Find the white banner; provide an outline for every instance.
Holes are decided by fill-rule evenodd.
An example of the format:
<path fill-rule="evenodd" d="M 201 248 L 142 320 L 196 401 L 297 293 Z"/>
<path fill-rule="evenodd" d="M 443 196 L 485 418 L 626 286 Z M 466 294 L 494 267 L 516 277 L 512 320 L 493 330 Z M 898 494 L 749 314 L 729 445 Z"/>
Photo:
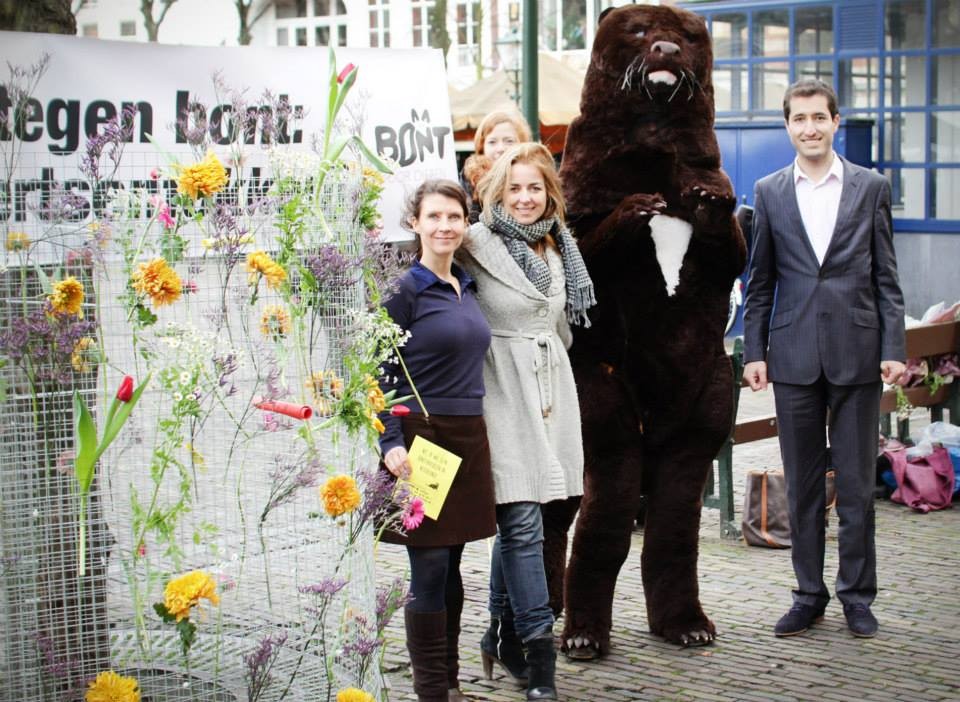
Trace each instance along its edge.
<path fill-rule="evenodd" d="M 94 210 L 101 200 L 81 180 L 79 165 L 88 138 L 101 133 L 105 124 L 131 104 L 138 107 L 131 141 L 124 152 L 134 155 L 121 171 L 130 184 L 149 180 L 152 159 L 143 154 L 157 155 L 153 166 L 167 166 L 165 153 L 189 160 L 190 149 L 182 130 L 175 127 L 189 101 L 199 101 L 205 108 L 215 153 L 228 164 L 226 147 L 216 147 L 230 127 L 230 99 L 216 93 L 213 75 L 234 91 L 243 91 L 247 103 L 254 108 L 265 91 L 286 98 L 301 118 L 289 121 L 286 137 L 294 148 L 310 150 L 315 136 L 322 132 L 327 108 L 329 70 L 327 48 L 291 47 L 195 47 L 107 41 L 45 34 L 0 32 L 0 58 L 15 68 L 34 65 L 45 52 L 50 56 L 49 68 L 32 93 L 24 122 L 13 126 L 11 104 L 15 98 L 0 85 L 0 150 L 4 180 L 12 175 L 9 192 L 0 192 L 0 220 L 27 222 L 34 215 L 25 204 L 29 195 L 52 179 L 85 196 Z M 411 238 L 399 225 L 404 197 L 423 180 L 436 177 L 457 178 L 446 77 L 441 51 L 430 49 L 339 49 L 336 53 L 339 68 L 351 62 L 359 67 L 358 77 L 340 117 L 346 132 L 351 123 L 359 122 L 364 143 L 401 166 L 388 180 L 380 206 L 387 238 Z M 265 178 L 261 132 L 252 135 L 241 166 L 246 181 Z M 12 174 L 7 173 L 14 136 L 23 148 Z"/>

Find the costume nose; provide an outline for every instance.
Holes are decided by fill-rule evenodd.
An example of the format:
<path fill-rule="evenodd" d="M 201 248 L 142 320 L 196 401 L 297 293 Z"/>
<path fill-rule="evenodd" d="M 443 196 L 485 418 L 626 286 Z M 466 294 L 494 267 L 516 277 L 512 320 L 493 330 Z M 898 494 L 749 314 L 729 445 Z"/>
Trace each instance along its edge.
<path fill-rule="evenodd" d="M 680 47 L 675 43 L 667 41 L 657 41 L 651 46 L 653 53 L 660 53 L 670 55 L 675 54 L 680 52 Z"/>

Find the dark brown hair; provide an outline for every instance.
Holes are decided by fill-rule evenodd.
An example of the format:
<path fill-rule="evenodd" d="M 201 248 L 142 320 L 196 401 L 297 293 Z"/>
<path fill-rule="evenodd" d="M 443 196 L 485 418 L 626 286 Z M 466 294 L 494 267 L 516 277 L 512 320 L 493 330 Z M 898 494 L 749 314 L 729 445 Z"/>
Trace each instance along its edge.
<path fill-rule="evenodd" d="M 794 97 L 810 97 L 814 95 L 822 95 L 826 97 L 831 118 L 838 116 L 838 102 L 836 93 L 831 86 L 821 80 L 813 78 L 808 78 L 797 81 L 789 86 L 784 95 L 783 102 L 784 119 L 789 121 L 790 113 L 790 100 Z"/>
<path fill-rule="evenodd" d="M 423 201 L 427 196 L 435 194 L 454 200 L 461 206 L 465 223 L 468 217 L 469 207 L 466 193 L 458 183 L 447 179 L 430 179 L 425 181 L 407 198 L 401 224 L 407 230 L 413 232 L 412 223 L 414 219 L 419 218 Z M 417 242 L 417 254 L 418 258 L 422 251 L 419 235 L 414 232 Z"/>

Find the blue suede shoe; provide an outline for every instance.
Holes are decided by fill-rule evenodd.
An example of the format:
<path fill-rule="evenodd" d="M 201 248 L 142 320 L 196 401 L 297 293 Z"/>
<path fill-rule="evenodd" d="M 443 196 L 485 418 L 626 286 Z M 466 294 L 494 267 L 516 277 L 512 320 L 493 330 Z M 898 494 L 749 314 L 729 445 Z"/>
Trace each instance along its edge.
<path fill-rule="evenodd" d="M 857 603 L 853 604 L 845 604 L 843 609 L 849 629 L 854 636 L 861 638 L 871 638 L 875 636 L 878 630 L 878 624 L 877 620 L 870 610 L 869 605 Z"/>
<path fill-rule="evenodd" d="M 774 632 L 777 637 L 785 637 L 800 634 L 808 630 L 812 624 L 823 620 L 824 609 L 795 602 L 790 609 L 776 624 Z"/>

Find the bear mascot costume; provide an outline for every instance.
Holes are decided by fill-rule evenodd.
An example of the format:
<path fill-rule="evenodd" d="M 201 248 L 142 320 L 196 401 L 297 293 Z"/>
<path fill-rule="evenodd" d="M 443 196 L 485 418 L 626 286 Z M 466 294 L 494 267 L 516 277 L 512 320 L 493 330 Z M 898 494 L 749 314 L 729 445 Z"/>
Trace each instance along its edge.
<path fill-rule="evenodd" d="M 581 404 L 585 457 L 585 486 L 562 591 L 566 614 L 561 646 L 570 658 L 589 659 L 609 651 L 615 583 L 629 550 L 635 517 L 645 495 L 645 516 L 641 568 L 650 632 L 683 646 L 712 643 L 716 630 L 699 603 L 697 564 L 702 491 L 713 460 L 732 427 L 732 369 L 722 344 L 732 284 L 745 265 L 745 244 L 733 213 L 736 202 L 730 181 L 720 168 L 720 154 L 713 126 L 712 49 L 704 19 L 690 12 L 663 6 L 630 6 L 604 11 L 600 19 L 580 103 L 581 114 L 569 127 L 561 171 L 570 222 L 596 288 L 597 305 L 591 312 L 592 327 L 576 329 L 571 354 Z M 554 590 L 565 543 L 552 537 L 545 550 Z"/>

